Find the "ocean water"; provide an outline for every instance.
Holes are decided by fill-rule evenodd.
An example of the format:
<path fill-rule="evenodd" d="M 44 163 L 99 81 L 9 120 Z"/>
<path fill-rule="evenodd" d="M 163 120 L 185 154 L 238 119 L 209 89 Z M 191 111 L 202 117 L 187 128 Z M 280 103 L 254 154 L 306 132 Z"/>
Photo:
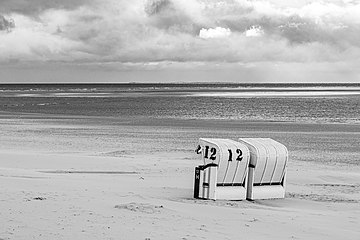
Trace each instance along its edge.
<path fill-rule="evenodd" d="M 0 112 L 40 113 L 91 116 L 105 116 L 123 118 L 164 118 L 187 119 L 224 119 L 244 121 L 274 121 L 320 123 L 345 123 L 360 124 L 360 84 L 239 84 L 132 84 L 6 84 L 0 85 Z"/>

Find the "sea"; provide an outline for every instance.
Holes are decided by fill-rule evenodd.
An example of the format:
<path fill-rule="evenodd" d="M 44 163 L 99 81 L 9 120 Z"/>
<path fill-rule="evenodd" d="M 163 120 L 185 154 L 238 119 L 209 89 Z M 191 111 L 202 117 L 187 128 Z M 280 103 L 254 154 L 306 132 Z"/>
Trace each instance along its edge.
<path fill-rule="evenodd" d="M 0 112 L 57 114 L 66 115 L 93 116 L 127 118 L 142 118 L 197 119 L 236 120 L 243 121 L 270 121 L 314 123 L 337 123 L 360 124 L 360 84 L 246 84 L 224 83 L 180 83 L 176 84 L 168 83 L 122 83 L 120 84 L 0 84 Z"/>

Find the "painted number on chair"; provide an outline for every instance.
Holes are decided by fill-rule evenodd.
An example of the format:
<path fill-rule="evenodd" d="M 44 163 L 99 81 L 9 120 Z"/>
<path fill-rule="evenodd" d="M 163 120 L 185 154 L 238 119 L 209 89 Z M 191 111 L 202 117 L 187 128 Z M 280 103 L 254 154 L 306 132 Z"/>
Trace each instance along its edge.
<path fill-rule="evenodd" d="M 236 161 L 241 161 L 243 158 L 242 154 L 243 154 L 241 150 L 239 149 L 237 149 L 236 152 L 237 154 Z M 230 149 L 228 149 L 229 155 L 228 161 L 232 161 L 233 155 L 232 150 Z"/>
<path fill-rule="evenodd" d="M 209 146 L 205 146 L 205 149 L 204 158 L 209 158 L 211 160 L 216 160 L 216 148 L 212 147 L 211 150 Z M 209 156 L 210 154 L 210 158 Z"/>

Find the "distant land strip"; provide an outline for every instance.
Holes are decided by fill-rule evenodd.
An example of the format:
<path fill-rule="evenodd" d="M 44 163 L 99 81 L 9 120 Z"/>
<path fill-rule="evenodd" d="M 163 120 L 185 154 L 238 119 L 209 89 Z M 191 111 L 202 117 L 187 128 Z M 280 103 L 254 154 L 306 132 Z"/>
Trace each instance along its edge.
<path fill-rule="evenodd" d="M 52 171 L 40 171 L 41 173 L 45 173 L 62 174 L 139 174 L 138 172 L 130 171 L 92 171 L 74 170 L 56 170 Z"/>

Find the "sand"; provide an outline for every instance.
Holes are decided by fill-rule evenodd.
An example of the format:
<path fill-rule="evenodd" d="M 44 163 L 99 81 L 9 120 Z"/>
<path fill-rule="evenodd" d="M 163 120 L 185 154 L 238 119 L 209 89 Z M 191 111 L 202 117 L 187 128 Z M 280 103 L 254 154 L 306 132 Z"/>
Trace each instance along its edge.
<path fill-rule="evenodd" d="M 340 124 L 309 124 L 266 122 L 251 122 L 156 119 L 125 119 L 6 113 L 2 112 L 0 118 L 0 239 L 293 239 L 360 239 L 360 126 Z M 202 163 L 194 151 L 199 137 L 224 137 L 232 139 L 239 137 L 270 137 L 285 144 L 289 148 L 290 159 L 288 165 L 286 199 L 253 201 L 224 201 L 196 200 L 192 198 L 194 167 Z"/>

